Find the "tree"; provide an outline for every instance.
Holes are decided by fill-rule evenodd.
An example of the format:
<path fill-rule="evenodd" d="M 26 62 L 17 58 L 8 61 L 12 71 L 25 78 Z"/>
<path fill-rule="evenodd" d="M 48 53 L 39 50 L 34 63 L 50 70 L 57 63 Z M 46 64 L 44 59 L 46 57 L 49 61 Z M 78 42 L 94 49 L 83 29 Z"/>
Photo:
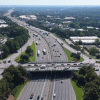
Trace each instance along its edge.
<path fill-rule="evenodd" d="M 14 51 L 14 47 L 13 40 L 9 40 L 11 39 L 7 40 L 5 44 L 7 45 L 10 51 L 10 53 L 13 53 Z"/>
<path fill-rule="evenodd" d="M 80 40 L 78 41 L 76 41 L 75 44 L 78 45 L 82 45 L 82 41 Z"/>
<path fill-rule="evenodd" d="M 92 82 L 90 83 L 85 86 L 84 99 L 82 100 L 98 100 L 99 98 L 99 94 L 98 89 L 99 91 L 99 86 L 98 86 Z"/>
<path fill-rule="evenodd" d="M 75 23 L 71 22 L 73 23 L 71 23 L 68 25 L 72 28 L 75 28 Z"/>
<path fill-rule="evenodd" d="M 27 54 L 30 56 L 30 55 L 33 51 L 31 47 L 32 46 L 28 46 L 25 52 Z"/>
<path fill-rule="evenodd" d="M 22 66 L 18 66 L 17 68 L 20 72 L 22 76 L 27 76 L 26 68 L 25 70 Z"/>
<path fill-rule="evenodd" d="M 94 47 L 91 47 L 89 50 L 90 55 L 96 55 L 94 54 L 99 53 L 99 50 Z"/>
<path fill-rule="evenodd" d="M 3 55 L 3 57 L 7 57 L 10 51 L 9 50 L 8 46 L 4 44 L 2 47 Z"/>
<path fill-rule="evenodd" d="M 14 41 L 14 52 L 18 52 L 17 51 L 20 47 L 19 43 L 17 42 L 19 41 Z"/>
<path fill-rule="evenodd" d="M 95 39 L 95 43 L 96 45 L 99 44 L 99 39 Z"/>
<path fill-rule="evenodd" d="M 28 62 L 29 60 L 29 56 L 26 54 L 22 54 L 20 57 L 20 59 L 24 62 Z"/>

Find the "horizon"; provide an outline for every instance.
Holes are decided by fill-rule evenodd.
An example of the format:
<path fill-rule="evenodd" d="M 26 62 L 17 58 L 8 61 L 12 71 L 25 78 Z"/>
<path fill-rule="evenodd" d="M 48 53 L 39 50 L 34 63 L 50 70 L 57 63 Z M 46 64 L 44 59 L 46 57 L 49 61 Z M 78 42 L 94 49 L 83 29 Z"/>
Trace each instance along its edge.
<path fill-rule="evenodd" d="M 61 0 L 63 1 L 54 0 L 56 1 L 52 0 L 41 0 L 43 1 L 39 0 L 33 0 L 35 1 L 31 0 L 26 1 L 28 0 L 16 0 L 18 1 L 14 0 L 8 0 L 10 1 L 6 0 L 2 0 L 1 2 L 0 0 L 0 5 L 11 5 L 9 6 L 14 5 L 37 5 L 35 6 L 40 5 L 48 5 L 46 6 L 52 5 L 50 6 L 55 5 L 53 6 L 57 5 L 55 6 L 59 5 L 57 6 L 62 5 L 60 6 L 65 5 L 66 6 L 67 5 L 71 6 L 69 5 L 74 6 L 74 5 L 78 6 L 76 5 L 82 6 L 80 5 L 89 6 L 87 5 L 92 6 L 96 6 L 94 5 L 99 6 L 100 6 L 100 0 L 94 0 L 96 1 L 92 0 L 87 0 L 89 1 L 85 0 Z"/>

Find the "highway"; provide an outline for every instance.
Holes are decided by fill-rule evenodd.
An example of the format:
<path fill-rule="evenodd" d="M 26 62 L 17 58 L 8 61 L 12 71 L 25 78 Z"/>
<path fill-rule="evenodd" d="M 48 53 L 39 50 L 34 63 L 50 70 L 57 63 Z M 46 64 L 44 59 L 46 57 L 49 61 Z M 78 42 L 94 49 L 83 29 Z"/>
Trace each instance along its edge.
<path fill-rule="evenodd" d="M 30 38 L 32 41 L 32 38 L 35 43 L 36 43 L 37 40 L 39 43 L 40 44 L 36 45 L 36 62 L 66 62 L 68 61 L 67 58 L 66 54 L 62 47 L 61 46 L 55 39 L 56 38 L 54 38 L 50 36 L 43 36 L 43 33 L 46 31 L 42 31 L 40 32 L 41 29 L 39 29 L 27 24 L 25 21 L 21 21 L 17 19 L 10 16 L 11 12 L 12 11 L 8 11 L 8 13 L 4 15 L 6 16 L 12 20 L 12 21 L 17 23 L 18 25 L 22 26 L 28 30 L 29 32 Z M 12 56 L 14 55 L 12 55 L 10 58 L 13 65 L 14 64 L 15 66 L 15 62 L 17 64 L 15 61 L 13 61 L 15 57 L 16 58 L 17 55 Z M 37 56 L 37 51 L 40 50 L 40 56 Z M 43 54 L 43 49 L 46 49 L 46 54 Z M 37 34 L 39 36 L 34 36 L 33 38 L 33 34 Z M 32 44 L 32 43 L 31 41 L 29 44 L 27 43 L 28 46 L 30 43 Z M 54 43 L 56 44 L 54 47 Z M 24 48 L 20 49 L 23 50 L 23 49 Z M 18 51 L 18 52 L 22 53 L 19 51 Z"/>
<path fill-rule="evenodd" d="M 27 71 L 28 69 L 31 73 L 30 76 L 30 80 L 27 86 L 26 85 L 26 89 L 23 89 L 20 94 L 20 95 L 17 100 L 30 100 L 30 96 L 33 92 L 34 95 L 32 99 L 33 100 L 37 100 L 37 97 L 40 96 L 40 98 L 39 100 L 43 97 L 44 100 L 76 100 L 75 94 L 72 86 L 70 80 L 70 74 L 69 70 L 73 70 L 72 66 L 63 72 L 62 71 L 66 67 L 56 67 L 56 69 L 54 65 L 54 67 L 46 67 L 46 69 L 41 69 L 39 68 L 39 71 L 33 72 L 39 67 L 34 68 L 28 68 Z M 30 25 L 28 25 L 25 21 L 21 21 L 15 18 L 12 18 L 10 15 L 12 11 L 10 11 L 4 16 L 6 16 L 19 25 L 22 26 L 28 30 L 29 32 L 30 37 L 28 41 L 18 52 L 19 53 L 14 54 L 10 57 L 12 64 L 17 65 L 19 64 L 14 61 L 14 59 L 21 53 L 22 49 L 24 51 L 28 45 L 31 45 L 34 40 L 35 44 L 37 40 L 39 44 L 37 45 L 36 46 L 36 62 L 62 62 L 60 63 L 66 62 L 68 61 L 67 56 L 64 51 L 61 45 L 61 44 L 63 41 L 56 37 L 51 33 L 47 36 L 45 35 L 44 37 L 43 33 L 48 33 L 48 32 Z M 76 53 L 77 51 L 71 48 L 71 47 L 64 43 L 63 46 L 64 47 L 70 51 Z M 88 63 L 90 58 L 82 54 L 81 56 L 84 58 L 84 63 Z M 5 64 L 1 64 L 1 67 L 9 66 L 11 64 L 7 63 Z M 43 51 L 44 47 L 46 50 L 46 55 L 44 55 L 42 51 Z M 37 56 L 37 50 L 40 50 L 40 56 Z M 93 59 L 92 59 L 89 61 L 93 63 L 96 61 Z M 76 68 L 78 71 L 79 67 L 75 67 L 74 67 L 74 71 L 75 69 Z M 33 34 L 38 34 L 38 36 L 34 36 L 33 38 Z M 28 64 L 23 64 L 24 67 L 24 65 L 29 67 Z M 57 71 L 56 72 L 52 70 L 59 70 Z M 54 47 L 54 43 L 56 44 Z M 56 95 L 54 98 L 54 94 Z M 48 71 L 49 69 L 50 71 L 50 72 Z M 32 65 L 31 63 L 30 65 Z"/>
<path fill-rule="evenodd" d="M 75 95 L 73 89 L 71 85 L 70 78 L 70 72 L 65 73 L 57 72 L 59 73 L 55 72 L 57 73 L 52 73 L 52 76 L 51 73 L 32 73 L 31 79 L 27 87 L 26 86 L 26 90 L 23 89 L 21 92 L 21 94 L 18 98 L 17 100 L 30 100 L 30 96 L 33 92 L 34 95 L 32 99 L 33 100 L 37 100 L 37 97 L 40 96 L 40 99 L 38 100 L 42 100 L 41 99 L 43 96 L 43 100 L 75 100 Z M 56 96 L 55 99 L 53 96 L 55 92 Z M 63 83 L 60 82 L 62 81 Z"/>

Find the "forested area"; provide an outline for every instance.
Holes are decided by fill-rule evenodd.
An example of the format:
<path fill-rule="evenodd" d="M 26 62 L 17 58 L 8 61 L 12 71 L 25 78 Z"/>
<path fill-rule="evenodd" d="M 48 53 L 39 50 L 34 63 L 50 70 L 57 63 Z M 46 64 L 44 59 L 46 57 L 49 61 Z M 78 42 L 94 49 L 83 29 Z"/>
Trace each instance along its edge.
<path fill-rule="evenodd" d="M 100 97 L 100 79 L 94 71 L 95 71 L 93 67 L 89 66 L 83 66 L 79 71 L 75 71 L 72 75 L 72 80 L 75 81 L 75 82 L 78 87 L 82 87 L 80 88 L 84 91 L 83 94 L 84 92 L 83 96 L 83 100 L 98 100 Z"/>
<path fill-rule="evenodd" d="M 28 31 L 24 28 L 20 26 L 19 26 L 15 23 L 13 22 L 9 19 L 5 17 L 0 17 L 0 19 L 4 19 L 7 23 L 9 26 L 4 28 L 0 28 L 0 34 L 1 32 L 2 36 L 6 36 L 7 38 L 7 42 L 6 40 L 5 44 L 2 45 L 2 49 L 3 53 L 0 57 L 0 58 L 4 58 L 8 56 L 10 54 L 17 52 L 17 50 L 23 46 L 27 41 L 29 36 L 28 33 Z M 12 37 L 15 39 L 10 39 Z"/>
<path fill-rule="evenodd" d="M 49 7 L 45 6 L 41 7 L 42 6 L 31 6 L 29 7 L 17 7 L 15 8 L 15 12 L 12 13 L 12 16 L 16 16 L 17 17 L 23 14 L 28 15 L 35 14 L 33 15 L 37 16 L 37 21 L 28 21 L 26 22 L 34 26 L 45 30 L 50 31 L 50 29 L 49 28 L 51 27 L 44 27 L 42 24 L 47 21 L 51 22 L 50 23 L 61 24 L 65 26 L 66 27 L 68 26 L 70 28 L 74 28 L 76 29 L 81 28 L 85 30 L 86 31 L 79 31 L 61 30 L 62 29 L 56 26 L 51 30 L 51 33 L 52 32 L 64 38 L 69 38 L 71 36 L 96 36 L 100 37 L 100 29 L 97 30 L 96 28 L 100 28 L 100 16 L 99 11 L 100 13 L 100 8 L 99 6 L 95 7 L 94 5 L 94 7 L 90 6 L 92 7 L 82 6 L 83 7 L 77 6 L 78 7 L 74 6 L 47 6 Z M 63 19 L 66 17 L 73 17 L 76 19 Z M 63 21 L 73 21 L 70 23 L 63 23 Z M 88 29 L 87 26 L 91 26 L 95 28 L 92 29 Z M 51 16 L 53 17 L 47 17 L 47 15 Z M 59 20 L 55 18 L 60 18 Z"/>
<path fill-rule="evenodd" d="M 10 65 L 7 69 L 6 68 L 2 74 L 3 77 L 0 81 L 0 100 L 6 100 L 7 97 L 8 99 L 9 94 L 11 94 L 15 96 L 15 95 L 17 91 L 13 90 L 17 88 L 15 87 L 22 84 L 28 79 L 27 76 L 26 69 L 25 69 L 21 66 L 14 67 L 13 65 Z"/>

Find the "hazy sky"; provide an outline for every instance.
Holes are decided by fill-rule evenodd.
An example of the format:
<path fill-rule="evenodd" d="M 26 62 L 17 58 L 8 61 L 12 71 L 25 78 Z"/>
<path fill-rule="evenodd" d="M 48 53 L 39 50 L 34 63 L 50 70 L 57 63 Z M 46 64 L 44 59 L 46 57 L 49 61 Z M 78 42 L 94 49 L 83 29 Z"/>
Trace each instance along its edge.
<path fill-rule="evenodd" d="M 100 0 L 0 0 L 0 5 L 100 5 Z"/>

